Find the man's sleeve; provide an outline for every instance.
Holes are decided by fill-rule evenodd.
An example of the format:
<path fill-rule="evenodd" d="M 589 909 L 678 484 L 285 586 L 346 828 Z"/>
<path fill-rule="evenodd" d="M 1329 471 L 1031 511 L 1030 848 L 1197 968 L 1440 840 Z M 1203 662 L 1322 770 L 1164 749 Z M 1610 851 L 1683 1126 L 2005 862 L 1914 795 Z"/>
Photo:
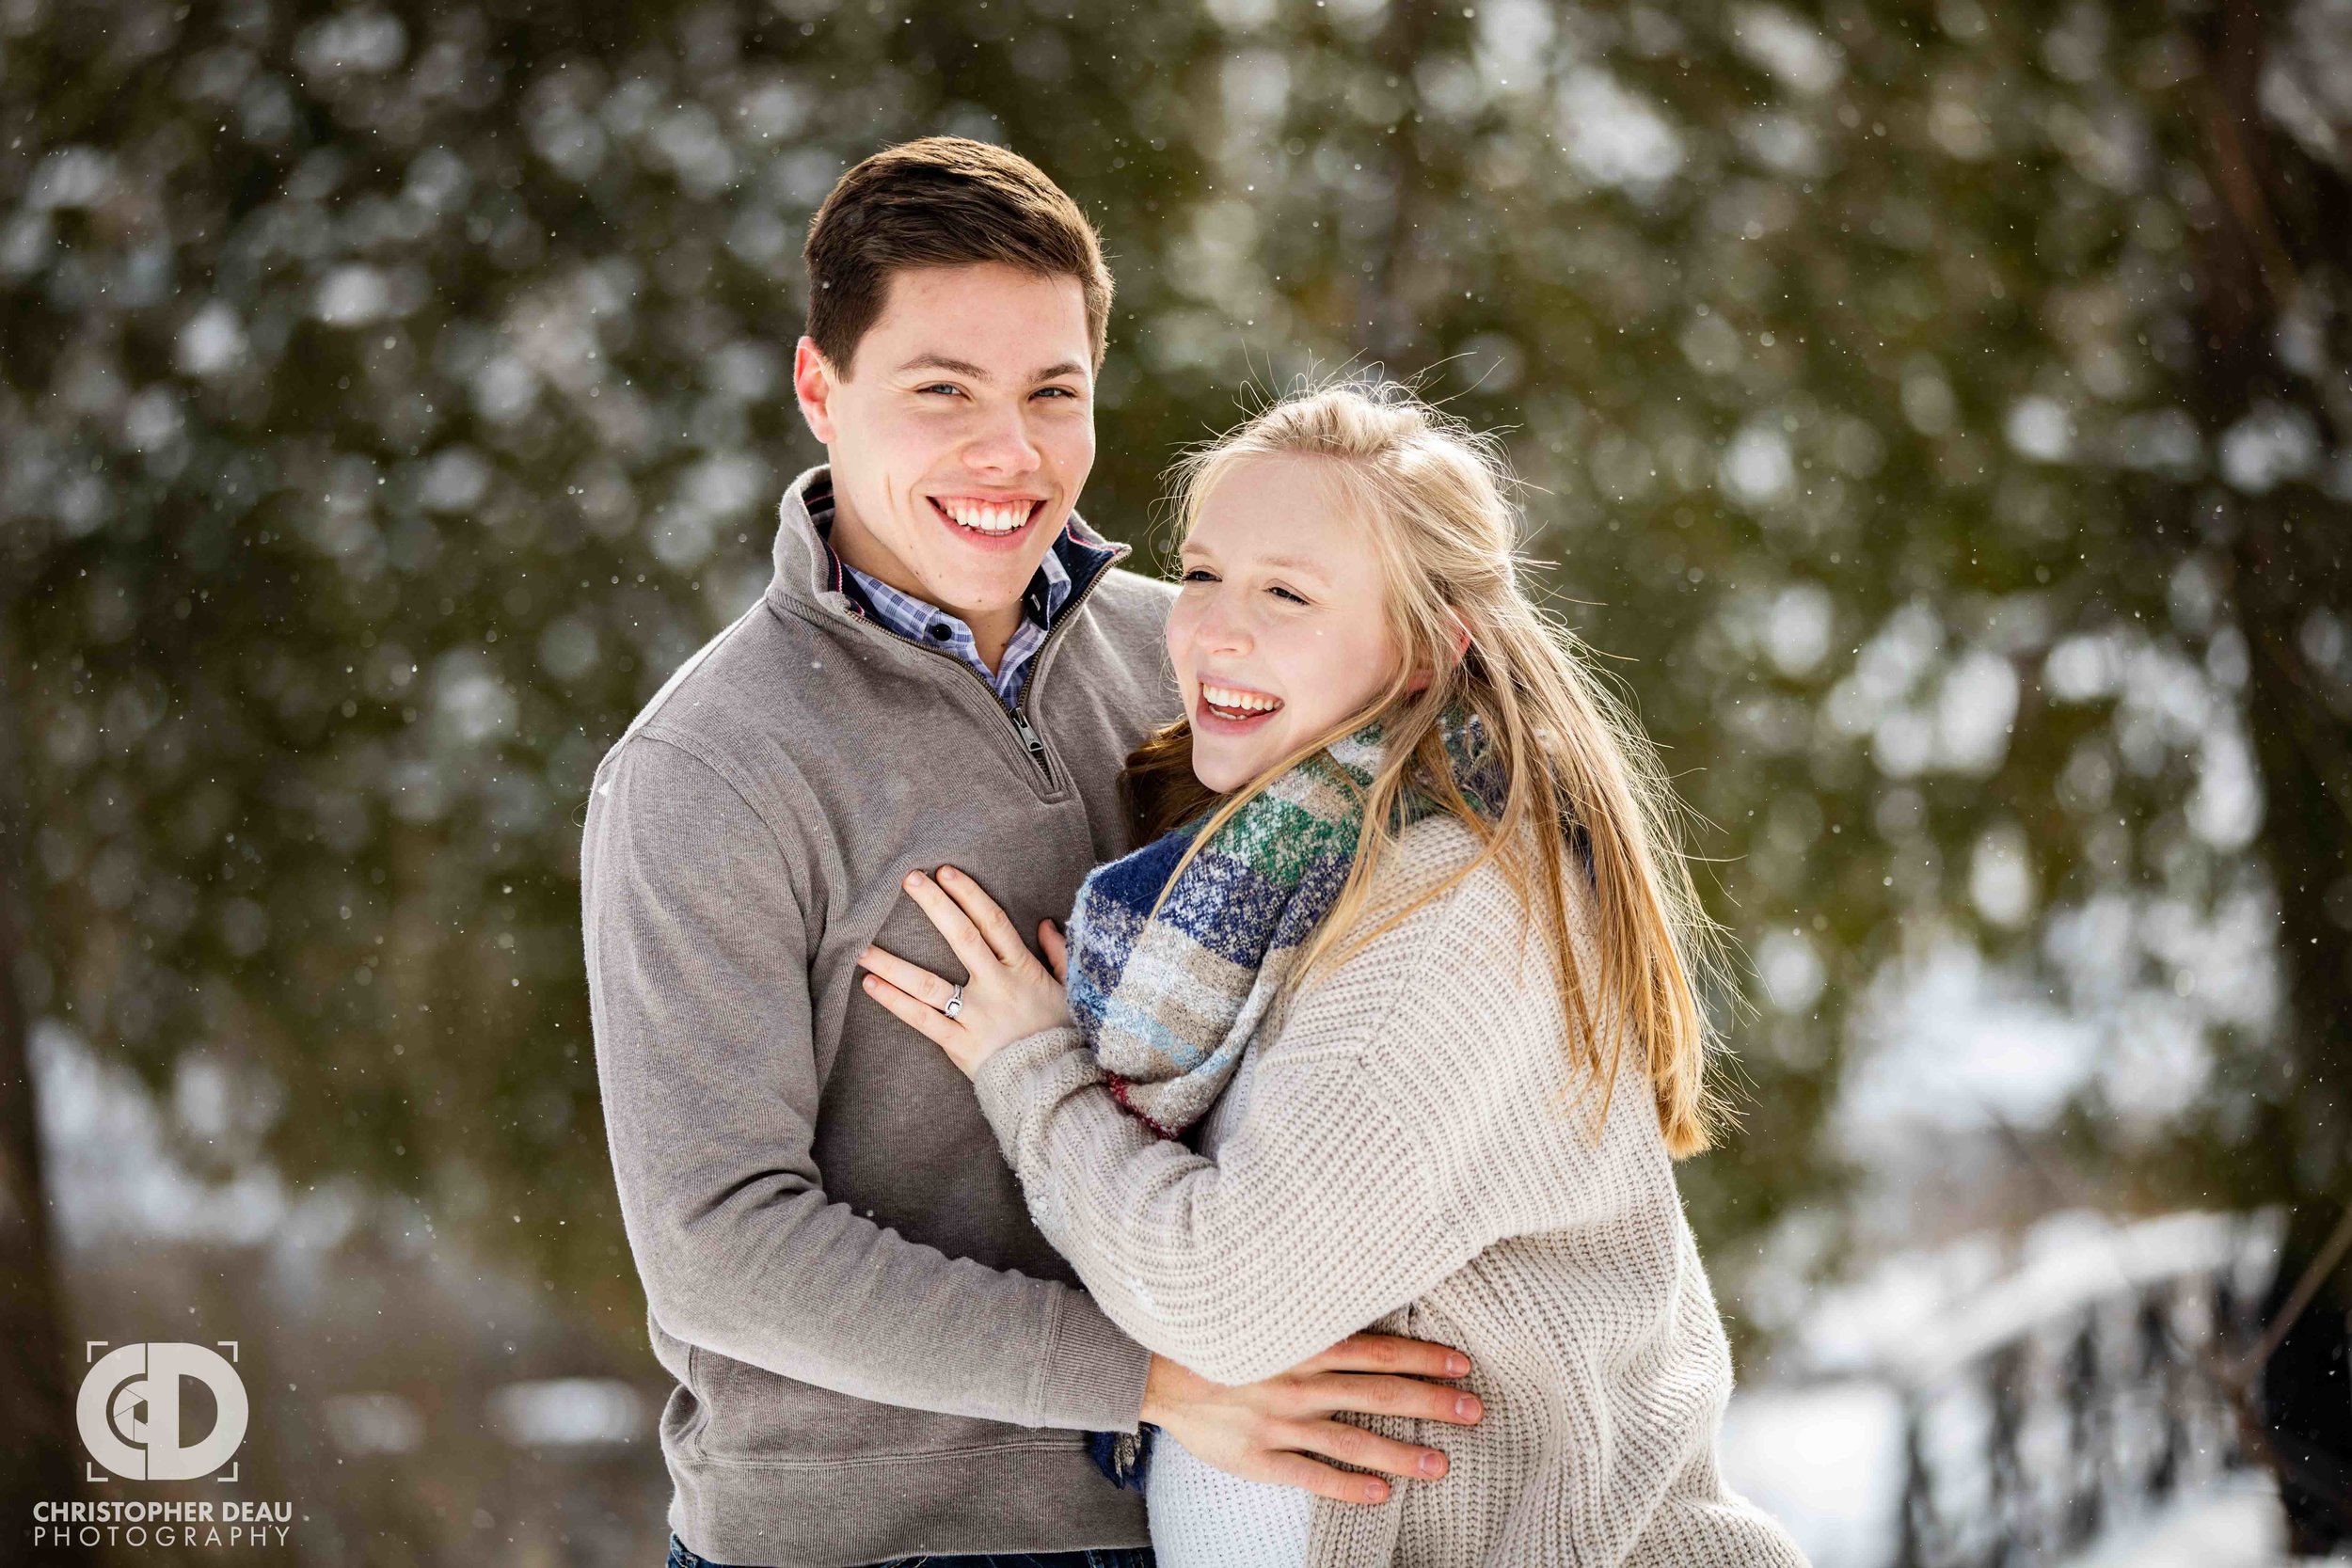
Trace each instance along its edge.
<path fill-rule="evenodd" d="M 669 1334 L 730 1358 L 861 1399 L 1037 1427 L 1134 1431 L 1150 1357 L 1077 1289 L 944 1256 L 828 1200 L 810 1152 L 818 1100 L 806 968 L 811 944 L 777 833 L 716 766 L 669 740 L 641 733 L 625 742 L 598 773 L 583 835 L 584 934 L 598 1069 L 623 1218 L 653 1315 Z"/>

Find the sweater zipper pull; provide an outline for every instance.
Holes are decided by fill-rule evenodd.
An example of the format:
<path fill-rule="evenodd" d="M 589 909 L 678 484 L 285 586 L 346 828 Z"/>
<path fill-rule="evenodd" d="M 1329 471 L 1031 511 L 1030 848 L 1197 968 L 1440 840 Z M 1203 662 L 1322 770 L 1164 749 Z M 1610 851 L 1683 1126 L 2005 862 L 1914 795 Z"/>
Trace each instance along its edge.
<path fill-rule="evenodd" d="M 1044 743 L 1022 712 L 1017 707 L 1009 711 L 1018 735 L 1029 753 L 1041 768 L 1049 772 Z"/>

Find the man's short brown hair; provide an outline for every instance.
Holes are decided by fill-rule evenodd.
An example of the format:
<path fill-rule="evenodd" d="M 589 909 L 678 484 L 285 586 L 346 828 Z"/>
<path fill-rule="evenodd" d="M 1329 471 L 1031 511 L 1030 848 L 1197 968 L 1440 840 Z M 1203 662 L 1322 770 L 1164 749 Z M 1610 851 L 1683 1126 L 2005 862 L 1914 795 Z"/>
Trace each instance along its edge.
<path fill-rule="evenodd" d="M 1041 277 L 1073 277 L 1082 288 L 1095 371 L 1102 367 L 1113 286 L 1096 231 L 1076 204 L 1031 162 L 1002 148 L 960 137 L 933 136 L 900 144 L 866 158 L 842 176 L 813 217 L 803 252 L 810 287 L 805 331 L 836 372 L 847 379 L 858 343 L 881 314 L 894 270 L 1003 262 Z"/>

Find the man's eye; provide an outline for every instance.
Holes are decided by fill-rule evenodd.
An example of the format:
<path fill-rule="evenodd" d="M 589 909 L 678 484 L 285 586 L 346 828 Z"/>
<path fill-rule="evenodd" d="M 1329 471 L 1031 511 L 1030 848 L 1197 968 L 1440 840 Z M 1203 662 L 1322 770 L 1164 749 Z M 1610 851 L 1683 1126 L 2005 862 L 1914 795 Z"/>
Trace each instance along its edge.
<path fill-rule="evenodd" d="M 1080 395 L 1075 389 L 1064 387 L 1049 387 L 1040 389 L 1038 396 L 1050 396 L 1064 400 L 1076 401 Z"/>
<path fill-rule="evenodd" d="M 951 384 L 941 383 L 925 386 L 917 388 L 918 393 L 945 392 L 961 396 L 961 388 Z"/>

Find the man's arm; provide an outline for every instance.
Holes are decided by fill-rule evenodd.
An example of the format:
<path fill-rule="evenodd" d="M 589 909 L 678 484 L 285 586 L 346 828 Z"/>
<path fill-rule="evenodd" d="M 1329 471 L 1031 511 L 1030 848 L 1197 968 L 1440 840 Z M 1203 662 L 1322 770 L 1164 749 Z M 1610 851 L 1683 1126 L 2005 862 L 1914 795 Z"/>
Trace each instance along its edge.
<path fill-rule="evenodd" d="M 591 800 L 581 854 L 586 954 L 604 1110 L 625 1224 L 653 1315 L 671 1335 L 737 1360 L 861 1399 L 1038 1427 L 1132 1431 L 1142 1402 L 1150 1357 L 1074 1288 L 992 1269 L 912 1242 L 827 1198 L 811 1153 L 818 1093 L 807 974 L 809 940 L 775 832 L 717 768 L 671 740 L 641 733 L 607 763 Z"/>

